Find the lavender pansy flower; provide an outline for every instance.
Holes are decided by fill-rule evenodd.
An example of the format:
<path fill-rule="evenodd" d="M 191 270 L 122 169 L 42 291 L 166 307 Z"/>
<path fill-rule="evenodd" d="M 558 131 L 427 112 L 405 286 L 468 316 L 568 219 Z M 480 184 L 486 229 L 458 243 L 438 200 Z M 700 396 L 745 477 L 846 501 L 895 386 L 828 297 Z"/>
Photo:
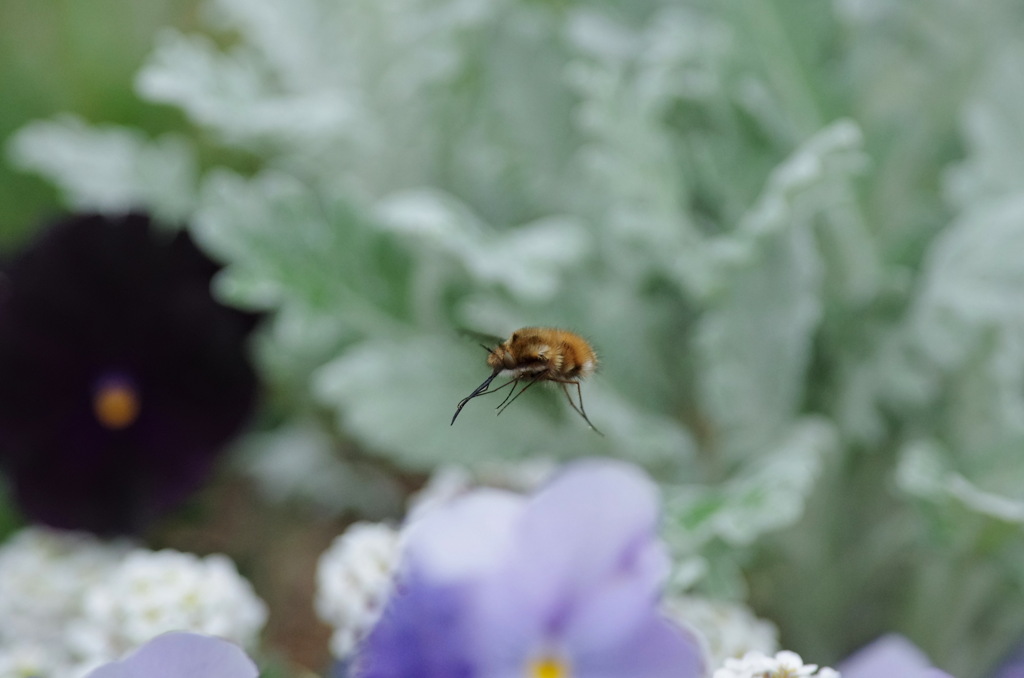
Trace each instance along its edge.
<path fill-rule="evenodd" d="M 1024 654 L 1019 650 L 1004 662 L 991 674 L 992 678 L 1024 678 Z"/>
<path fill-rule="evenodd" d="M 843 678 L 953 678 L 948 674 L 933 667 L 926 655 L 905 637 L 895 634 L 890 634 L 880 638 L 850 656 L 838 667 Z"/>
<path fill-rule="evenodd" d="M 251 659 L 237 646 L 223 639 L 200 634 L 181 632 L 172 632 L 157 636 L 120 661 L 115 661 L 97 668 L 88 674 L 85 678 L 257 678 L 259 671 Z"/>
<path fill-rule="evenodd" d="M 219 451 L 250 416 L 257 382 L 244 348 L 256 317 L 218 304 L 209 293 L 210 280 L 219 268 L 196 248 L 186 233 L 157 229 L 145 215 L 126 216 L 76 215 L 55 222 L 1 268 L 0 313 L 0 467 L 10 480 L 17 503 L 30 520 L 54 527 L 110 534 L 137 532 L 182 501 L 205 480 Z"/>
<path fill-rule="evenodd" d="M 592 678 L 627 675 L 633 678 L 689 678 L 703 675 L 703 661 L 695 639 L 660 615 L 657 600 L 668 566 L 667 554 L 656 536 L 658 505 L 654 486 L 637 468 L 610 460 L 575 463 L 531 499 L 498 490 L 478 490 L 433 510 L 409 527 L 395 594 L 357 655 L 355 675 L 364 678 Z"/>

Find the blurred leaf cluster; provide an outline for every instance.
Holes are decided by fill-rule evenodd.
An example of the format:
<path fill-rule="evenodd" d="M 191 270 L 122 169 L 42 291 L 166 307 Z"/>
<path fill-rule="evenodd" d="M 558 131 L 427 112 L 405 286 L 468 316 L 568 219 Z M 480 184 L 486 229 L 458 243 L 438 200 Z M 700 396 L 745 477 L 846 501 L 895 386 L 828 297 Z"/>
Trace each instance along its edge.
<path fill-rule="evenodd" d="M 152 0 L 142 3 L 108 0 L 85 3 L 65 0 L 37 3 L 30 0 L 9 0 L 0 7 L 0 88 L 4 93 L 4 104 L 0 109 L 0 139 L 5 140 L 27 120 L 67 109 L 89 120 L 143 125 L 149 130 L 162 130 L 182 125 L 182 117 L 172 109 L 152 106 L 133 95 L 128 84 L 141 61 L 151 49 L 154 34 L 164 25 L 195 26 L 198 0 Z M 24 238 L 43 212 L 54 210 L 56 194 L 51 186 L 37 178 L 0 161 L 0 202 L 6 207 L 0 225 L 0 254 Z"/>
<path fill-rule="evenodd" d="M 141 207 L 189 224 L 200 245 L 226 264 L 216 291 L 232 305 L 274 312 L 257 350 L 280 428 L 259 439 L 260 457 L 288 455 L 290 446 L 345 439 L 359 445 L 358 461 L 339 460 L 336 493 L 372 505 L 368 484 L 389 492 L 388 478 L 363 469 L 368 458 L 402 471 L 540 456 L 616 455 L 641 463 L 663 481 L 668 505 L 665 532 L 678 557 L 677 585 L 722 597 L 745 598 L 781 625 L 784 644 L 826 664 L 884 630 L 902 630 L 956 676 L 978 676 L 1024 633 L 1011 599 L 1024 588 L 1024 492 L 1024 87 L 1024 6 L 1010 0 L 687 0 L 448 0 L 208 0 L 201 32 L 164 31 L 134 82 L 141 99 L 179 109 L 190 124 L 172 135 L 90 123 L 68 116 L 27 125 L 8 144 L 11 160 L 52 180 L 71 206 L 107 210 Z M 487 375 L 479 348 L 459 330 L 503 336 L 525 325 L 565 326 L 594 341 L 603 369 L 584 389 L 587 411 L 607 437 L 597 437 L 552 393 L 532 393 L 499 419 L 478 400 L 449 428 L 453 405 Z M 201 150 L 213 145 L 234 162 L 212 162 Z"/>

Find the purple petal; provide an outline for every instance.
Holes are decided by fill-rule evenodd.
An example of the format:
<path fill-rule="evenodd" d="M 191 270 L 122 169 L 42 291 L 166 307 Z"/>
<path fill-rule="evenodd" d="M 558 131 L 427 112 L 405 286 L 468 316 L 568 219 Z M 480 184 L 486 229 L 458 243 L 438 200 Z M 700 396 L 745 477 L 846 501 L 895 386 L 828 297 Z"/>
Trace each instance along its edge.
<path fill-rule="evenodd" d="M 383 615 L 364 642 L 355 663 L 354 675 L 363 678 L 471 678 L 480 674 L 474 671 L 469 655 L 473 640 L 465 614 L 465 589 L 455 586 L 440 586 L 420 579 L 418 572 L 408 572 L 397 595 L 393 596 Z"/>
<path fill-rule="evenodd" d="M 639 626 L 645 624 L 657 607 L 658 591 L 652 588 L 652 577 L 620 576 L 606 579 L 573 601 L 573 610 L 566 620 L 565 633 L 566 641 L 574 647 L 582 650 L 592 647 L 602 647 L 616 643 Z M 650 557 L 660 556 L 664 553 L 659 547 L 656 552 L 652 543 Z"/>
<path fill-rule="evenodd" d="M 998 668 L 991 674 L 992 678 L 1024 678 L 1024 647 L 1018 646 L 1010 654 L 1005 660 L 1001 662 Z"/>
<path fill-rule="evenodd" d="M 522 496 L 499 490 L 485 489 L 463 496 L 430 511 L 422 518 L 407 528 L 404 547 L 407 558 L 425 577 L 438 581 L 466 581 L 494 571 L 503 561 L 512 545 L 517 522 L 521 517 L 527 501 Z"/>
<path fill-rule="evenodd" d="M 573 668 L 572 678 L 621 678 L 625 676 L 632 678 L 695 678 L 705 675 L 703 656 L 696 639 L 686 631 L 655 614 L 651 614 L 646 623 L 637 625 L 629 636 L 622 638 L 618 644 L 601 647 L 590 647 L 586 653 L 574 653 L 576 662 Z"/>
<path fill-rule="evenodd" d="M 238 646 L 219 638 L 192 633 L 172 632 L 157 637 L 140 647 L 124 659 L 101 666 L 90 673 L 86 678 L 257 678 L 259 672 L 256 666 Z"/>
<path fill-rule="evenodd" d="M 594 460 L 570 465 L 563 474 L 531 500 L 519 528 L 517 546 L 504 567 L 475 596 L 477 625 L 480 630 L 480 654 L 490 676 L 502 667 L 522 666 L 523 657 L 550 643 L 567 645 L 572 652 L 616 645 L 652 616 L 657 594 L 667 568 L 667 556 L 654 534 L 658 515 L 655 487 L 636 467 L 620 462 Z"/>
<path fill-rule="evenodd" d="M 656 487 L 633 465 L 607 460 L 590 460 L 572 464 L 530 501 L 519 530 L 516 560 L 508 564 L 509 576 L 523 581 L 523 593 L 544 608 L 560 600 L 589 594 L 608 580 L 620 577 L 634 577 L 648 582 L 652 590 L 658 587 L 667 572 L 668 560 L 655 543 L 658 508 Z"/>
<path fill-rule="evenodd" d="M 517 678 L 529 674 L 531 662 L 550 659 L 563 662 L 573 678 L 695 678 L 703 673 L 702 658 L 695 639 L 657 614 L 658 591 L 667 570 L 667 557 L 655 533 L 659 507 L 655 487 L 636 467 L 610 460 L 573 463 L 560 477 L 528 501 L 495 492 L 476 492 L 431 513 L 410 527 L 399 588 L 358 654 L 356 675 L 362 678 Z"/>
<path fill-rule="evenodd" d="M 609 460 L 590 460 L 571 464 L 556 479 L 533 498 L 523 521 L 521 538 L 528 549 L 541 556 L 549 573 L 553 565 L 561 575 L 568 575 L 583 588 L 591 581 L 603 579 L 615 570 L 632 570 L 639 564 L 657 566 L 651 574 L 658 577 L 667 574 L 667 563 L 636 562 L 635 556 L 654 538 L 659 515 L 658 494 L 655 486 L 636 466 Z"/>
<path fill-rule="evenodd" d="M 927 656 L 905 637 L 897 634 L 891 634 L 882 637 L 856 652 L 841 663 L 838 669 L 844 678 L 949 678 L 947 674 L 933 668 Z"/>

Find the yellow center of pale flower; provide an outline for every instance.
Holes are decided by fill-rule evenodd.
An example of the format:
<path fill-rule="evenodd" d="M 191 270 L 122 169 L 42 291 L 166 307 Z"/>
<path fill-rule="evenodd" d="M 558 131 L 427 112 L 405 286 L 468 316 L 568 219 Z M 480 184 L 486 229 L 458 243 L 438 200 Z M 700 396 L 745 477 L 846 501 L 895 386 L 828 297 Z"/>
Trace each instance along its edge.
<path fill-rule="evenodd" d="M 531 662 L 528 674 L 528 678 L 571 678 L 571 674 L 567 663 L 557 657 L 549 655 L 544 655 Z"/>

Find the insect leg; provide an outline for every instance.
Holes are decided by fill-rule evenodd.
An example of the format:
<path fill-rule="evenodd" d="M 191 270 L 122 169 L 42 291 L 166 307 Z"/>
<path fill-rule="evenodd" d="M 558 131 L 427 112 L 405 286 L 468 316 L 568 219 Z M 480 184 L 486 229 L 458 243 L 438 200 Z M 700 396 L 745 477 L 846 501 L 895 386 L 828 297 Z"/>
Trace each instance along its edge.
<path fill-rule="evenodd" d="M 570 404 L 575 411 L 582 416 L 582 417 L 593 431 L 604 437 L 604 434 L 594 426 L 585 412 L 583 405 L 581 389 L 579 381 L 565 380 L 567 381 L 558 381 Z M 575 384 L 577 391 L 577 395 L 579 402 L 579 406 L 574 402 L 568 389 L 566 384 Z"/>
<path fill-rule="evenodd" d="M 507 402 L 503 402 L 498 411 L 498 416 L 521 395 L 532 386 L 542 380 L 542 373 L 532 378 L 515 396 L 510 399 L 506 397 Z"/>
<path fill-rule="evenodd" d="M 502 409 L 505 404 L 512 398 L 515 392 L 516 388 L 514 385 L 513 387 L 502 401 L 497 405 L 495 409 Z M 509 382 L 510 383 L 518 385 L 520 379 L 514 379 Z"/>

